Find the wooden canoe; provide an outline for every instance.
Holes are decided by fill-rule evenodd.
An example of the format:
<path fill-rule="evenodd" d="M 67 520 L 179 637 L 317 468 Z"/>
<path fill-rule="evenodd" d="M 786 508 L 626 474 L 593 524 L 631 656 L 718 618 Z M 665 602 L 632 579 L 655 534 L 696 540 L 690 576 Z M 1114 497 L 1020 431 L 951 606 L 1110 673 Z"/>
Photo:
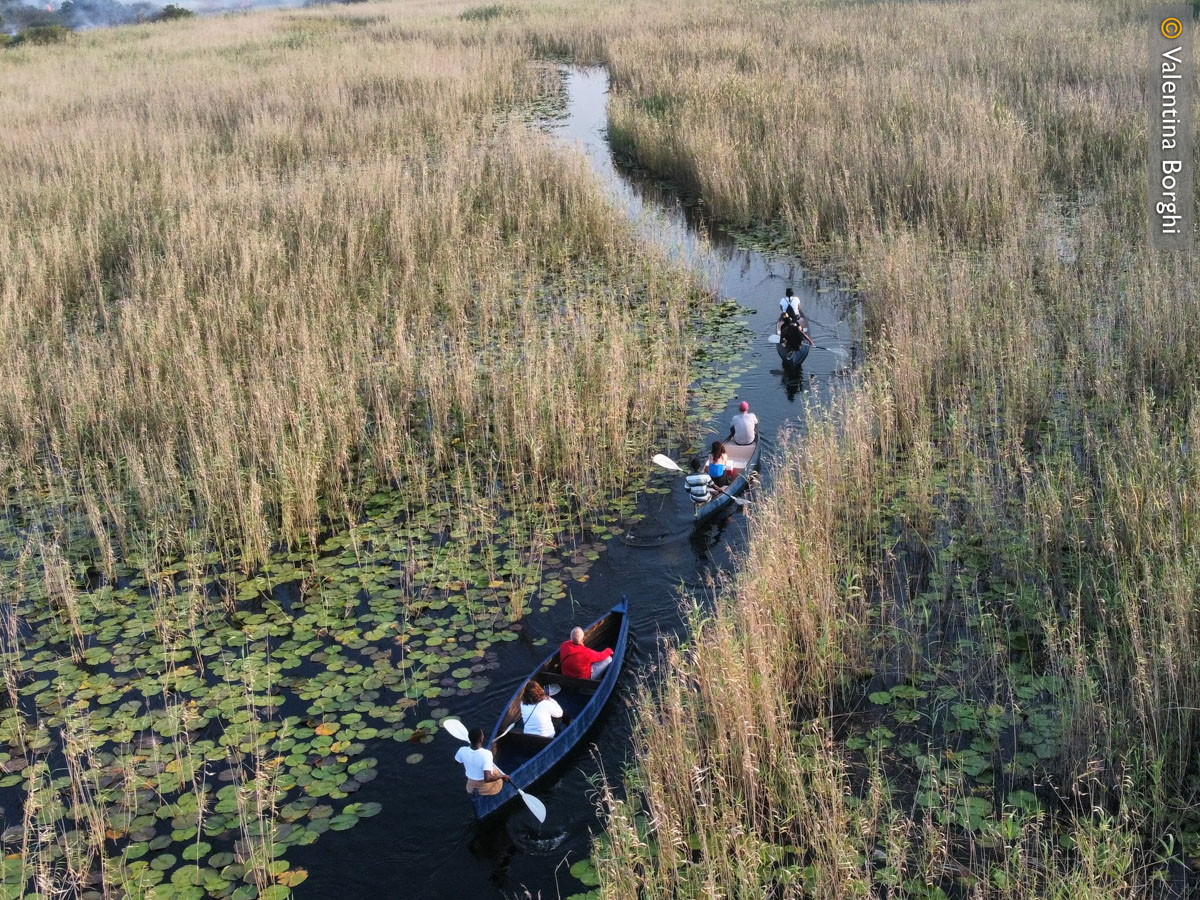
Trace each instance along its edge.
<path fill-rule="evenodd" d="M 598 681 L 571 678 L 562 674 L 557 648 L 518 686 L 491 733 L 487 746 L 492 746 L 496 765 L 512 779 L 499 793 L 489 796 L 472 796 L 475 818 L 482 819 L 497 811 L 517 796 L 515 788 L 526 790 L 567 756 L 596 721 L 613 691 L 621 671 L 628 644 L 627 598 L 623 597 L 609 612 L 585 630 L 584 644 L 595 649 L 614 648 L 613 661 Z M 535 678 L 544 688 L 556 683 L 562 688 L 554 698 L 563 709 L 568 724 L 560 725 L 552 738 L 525 734 L 521 729 L 520 701 L 526 684 Z M 497 737 L 515 722 L 516 726 L 503 737 Z"/>
<path fill-rule="evenodd" d="M 758 465 L 761 440 L 748 445 L 740 445 L 730 441 L 724 442 L 729 461 L 728 468 L 735 476 L 731 484 L 723 488 L 725 494 L 717 493 L 704 504 L 696 505 L 694 515 L 696 522 L 707 519 L 733 502 L 731 497 L 741 493 L 749 483 L 750 474 Z"/>

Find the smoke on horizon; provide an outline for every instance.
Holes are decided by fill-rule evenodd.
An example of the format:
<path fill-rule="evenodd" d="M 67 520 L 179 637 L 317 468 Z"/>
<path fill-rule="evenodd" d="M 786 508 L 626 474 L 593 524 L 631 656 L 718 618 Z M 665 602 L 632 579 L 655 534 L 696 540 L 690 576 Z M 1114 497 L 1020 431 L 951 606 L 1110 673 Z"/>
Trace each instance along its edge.
<path fill-rule="evenodd" d="M 359 0 L 172 0 L 165 7 L 145 0 L 124 3 L 117 0 L 64 0 L 56 6 L 50 2 L 40 5 L 20 0 L 0 0 L 0 33 L 15 35 L 28 28 L 51 25 L 61 25 L 73 30 L 157 21 L 182 15 L 179 9 L 198 14 L 207 15 L 253 8 L 276 8 L 321 5 L 330 2 L 359 2 Z"/>

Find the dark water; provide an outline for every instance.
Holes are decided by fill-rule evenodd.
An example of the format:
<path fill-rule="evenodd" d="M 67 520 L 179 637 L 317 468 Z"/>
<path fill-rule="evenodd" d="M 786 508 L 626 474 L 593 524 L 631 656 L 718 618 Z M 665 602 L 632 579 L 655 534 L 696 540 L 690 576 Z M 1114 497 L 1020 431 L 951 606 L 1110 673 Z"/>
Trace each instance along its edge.
<path fill-rule="evenodd" d="M 311 876 L 296 892 L 299 897 L 393 897 L 420 898 L 559 897 L 585 889 L 567 873 L 571 864 L 587 855 L 591 833 L 598 829 L 592 780 L 602 771 L 617 778 L 630 753 L 630 704 L 644 677 L 652 675 L 663 637 L 681 635 L 680 591 L 704 593 L 711 579 L 730 569 L 746 541 L 746 516 L 736 512 L 696 533 L 690 528 L 691 504 L 681 490 L 653 498 L 638 530 L 672 536 L 652 546 L 634 546 L 615 538 L 591 569 L 588 584 L 571 586 L 571 602 L 527 618 L 522 640 L 496 646 L 501 664 L 488 690 L 451 707 L 467 725 L 489 728 L 519 682 L 575 624 L 586 624 L 604 613 L 622 593 L 630 596 L 631 647 L 624 675 L 602 723 L 556 777 L 533 787 L 548 809 L 546 824 L 539 826 L 521 806 L 480 827 L 473 822 L 460 767 L 452 758 L 460 744 L 444 732 L 424 747 L 383 740 L 366 752 L 378 759 L 379 778 L 355 799 L 382 801 L 383 812 L 346 832 L 326 832 L 316 844 L 288 855 L 293 864 L 307 868 Z M 645 240 L 657 242 L 675 258 L 702 269 L 717 292 L 754 311 L 747 324 L 756 333 L 744 361 L 748 367 L 714 427 L 724 433 L 740 399 L 747 399 L 762 422 L 764 483 L 769 488 L 772 451 L 785 429 L 802 428 L 808 403 L 822 403 L 848 383 L 857 348 L 853 338 L 854 304 L 833 285 L 807 273 L 797 261 L 740 249 L 689 214 L 660 186 L 615 166 L 605 137 L 608 77 L 602 68 L 568 70 L 568 117 L 554 130 L 568 152 L 583 152 L 614 204 L 626 211 Z M 765 340 L 774 331 L 780 297 L 789 285 L 799 295 L 816 343 L 842 352 L 812 351 L 800 377 L 784 376 L 774 347 Z M 415 748 L 425 755 L 419 765 L 404 762 Z M 545 647 L 531 643 L 545 637 Z"/>

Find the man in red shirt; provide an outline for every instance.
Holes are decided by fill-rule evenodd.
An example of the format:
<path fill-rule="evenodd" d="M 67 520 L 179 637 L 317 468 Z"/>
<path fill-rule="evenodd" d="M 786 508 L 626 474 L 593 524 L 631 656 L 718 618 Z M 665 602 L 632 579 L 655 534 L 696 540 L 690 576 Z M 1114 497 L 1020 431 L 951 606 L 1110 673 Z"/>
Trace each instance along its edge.
<path fill-rule="evenodd" d="M 596 651 L 583 644 L 584 635 L 583 628 L 575 627 L 571 633 L 570 639 L 562 643 L 560 650 L 561 669 L 563 674 L 569 677 L 584 679 L 598 679 L 612 662 L 613 650 L 609 648 L 602 651 Z"/>

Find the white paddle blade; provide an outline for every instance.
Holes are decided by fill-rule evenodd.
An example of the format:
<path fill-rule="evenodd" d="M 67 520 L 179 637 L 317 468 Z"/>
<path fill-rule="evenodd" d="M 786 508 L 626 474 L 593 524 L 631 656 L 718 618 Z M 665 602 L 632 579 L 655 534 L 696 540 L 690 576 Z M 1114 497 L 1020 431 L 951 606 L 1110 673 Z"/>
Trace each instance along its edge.
<path fill-rule="evenodd" d="M 550 684 L 546 689 L 546 694 L 552 697 L 556 695 L 561 692 L 561 685 L 557 684 Z"/>
<path fill-rule="evenodd" d="M 468 731 L 464 725 L 459 720 L 446 718 L 442 722 L 443 728 L 453 736 L 461 741 L 469 743 Z"/>
<path fill-rule="evenodd" d="M 669 470 L 678 472 L 682 470 L 675 462 L 668 457 L 662 454 L 657 454 L 652 457 L 652 461 L 659 466 Z"/>
<path fill-rule="evenodd" d="M 540 823 L 544 823 L 546 816 L 546 809 L 544 804 L 537 798 L 524 792 L 523 790 L 517 789 L 519 795 L 529 810 Z"/>
<path fill-rule="evenodd" d="M 500 739 L 507 735 L 515 726 L 516 722 L 514 721 L 502 732 L 497 736 L 496 740 Z"/>
<path fill-rule="evenodd" d="M 779 344 L 781 339 L 779 334 L 771 334 L 767 339 L 769 343 L 774 344 Z"/>

